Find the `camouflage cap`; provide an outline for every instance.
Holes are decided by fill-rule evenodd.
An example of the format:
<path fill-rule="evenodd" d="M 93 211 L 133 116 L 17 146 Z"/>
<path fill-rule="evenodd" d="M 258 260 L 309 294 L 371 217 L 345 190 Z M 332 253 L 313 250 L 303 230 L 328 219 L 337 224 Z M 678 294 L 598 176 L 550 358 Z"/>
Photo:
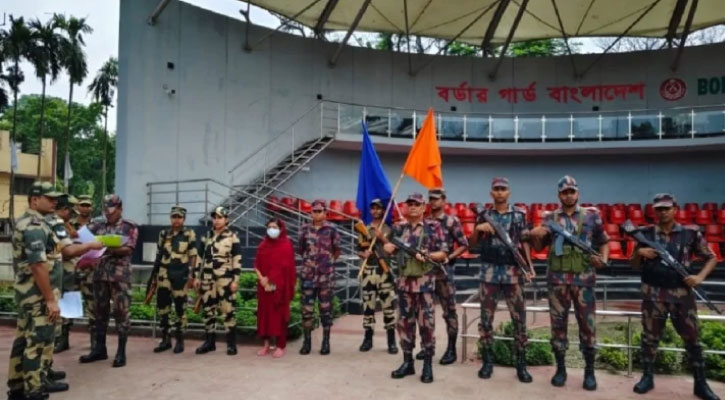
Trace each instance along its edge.
<path fill-rule="evenodd" d="M 56 209 L 71 208 L 78 204 L 78 200 L 76 197 L 66 193 L 63 193 L 62 195 L 58 197 L 57 206 L 56 204 Z"/>
<path fill-rule="evenodd" d="M 496 177 L 492 179 L 491 188 L 501 187 L 505 188 L 509 188 L 509 180 L 505 177 Z"/>
<path fill-rule="evenodd" d="M 444 188 L 436 188 L 429 190 L 428 194 L 429 198 L 434 199 L 446 198 L 446 193 Z"/>
<path fill-rule="evenodd" d="M 568 189 L 572 189 L 576 191 L 578 191 L 578 185 L 575 179 L 568 175 L 563 176 L 558 182 L 557 186 L 558 188 L 558 192 L 560 192 L 564 191 Z"/>
<path fill-rule="evenodd" d="M 183 218 L 185 218 L 186 217 L 187 209 L 181 206 L 177 205 L 173 206 L 172 206 L 170 214 L 172 216 L 179 216 Z"/>
<path fill-rule="evenodd" d="M 370 207 L 374 206 L 378 206 L 382 208 L 384 208 L 385 207 L 383 202 L 381 199 L 377 198 L 374 199 L 370 201 Z"/>
<path fill-rule="evenodd" d="M 217 206 L 210 214 L 212 217 L 216 215 L 226 218 L 228 217 L 228 211 L 225 207 L 221 206 Z"/>
<path fill-rule="evenodd" d="M 424 196 L 420 193 L 415 192 L 409 195 L 406 199 L 406 203 L 415 202 L 421 204 L 425 204 L 425 200 Z"/>
<path fill-rule="evenodd" d="M 323 200 L 318 199 L 313 201 L 311 207 L 312 210 L 325 210 L 326 208 L 326 202 Z"/>
<path fill-rule="evenodd" d="M 44 196 L 52 198 L 61 197 L 62 193 L 56 190 L 53 184 L 49 182 L 36 181 L 33 184 L 28 194 L 29 197 L 38 196 Z"/>
<path fill-rule="evenodd" d="M 92 206 L 93 202 L 92 201 L 92 196 L 88 195 L 80 195 L 76 198 L 78 198 L 78 204 L 81 205 L 85 205 Z"/>
<path fill-rule="evenodd" d="M 122 201 L 120 197 L 116 194 L 107 194 L 104 198 L 103 200 L 104 208 L 109 209 L 111 209 L 117 207 L 122 206 Z"/>
<path fill-rule="evenodd" d="M 653 203 L 653 208 L 666 207 L 674 207 L 676 203 L 676 200 L 674 196 L 668 193 L 660 193 L 654 196 Z"/>

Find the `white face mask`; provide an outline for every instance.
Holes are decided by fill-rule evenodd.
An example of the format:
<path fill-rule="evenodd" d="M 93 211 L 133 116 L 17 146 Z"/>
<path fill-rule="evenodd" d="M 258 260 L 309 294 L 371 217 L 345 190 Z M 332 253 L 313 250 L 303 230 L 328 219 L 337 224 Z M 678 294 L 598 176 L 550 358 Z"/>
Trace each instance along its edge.
<path fill-rule="evenodd" d="M 267 234 L 270 238 L 275 239 L 280 235 L 280 230 L 277 228 L 268 228 L 267 230 Z"/>

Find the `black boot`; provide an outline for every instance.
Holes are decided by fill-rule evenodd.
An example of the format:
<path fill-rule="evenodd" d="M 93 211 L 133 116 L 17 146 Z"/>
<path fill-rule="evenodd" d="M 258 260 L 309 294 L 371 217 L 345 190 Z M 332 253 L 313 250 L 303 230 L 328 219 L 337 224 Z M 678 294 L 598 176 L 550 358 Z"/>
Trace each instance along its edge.
<path fill-rule="evenodd" d="M 232 327 L 226 334 L 227 346 L 227 355 L 228 355 L 232 356 L 237 354 L 236 332 L 236 328 Z"/>
<path fill-rule="evenodd" d="M 48 393 L 40 391 L 32 394 L 28 395 L 21 394 L 22 397 L 17 397 L 14 399 L 21 400 L 45 400 L 49 398 L 49 397 Z M 10 400 L 10 397 L 7 398 Z"/>
<path fill-rule="evenodd" d="M 95 345 L 92 345 L 91 351 L 88 355 L 84 355 L 79 358 L 80 363 L 88 363 L 108 359 L 106 344 L 106 337 L 105 332 L 96 332 L 96 336 Z"/>
<path fill-rule="evenodd" d="M 486 346 L 483 350 L 482 356 L 483 362 L 481 367 L 478 372 L 478 377 L 482 379 L 488 379 L 492 376 L 493 368 L 493 361 L 492 352 L 490 346 Z"/>
<path fill-rule="evenodd" d="M 66 378 L 66 372 L 62 371 L 56 371 L 52 369 L 49 369 L 47 374 L 48 378 L 55 381 L 60 380 L 62 380 Z"/>
<path fill-rule="evenodd" d="M 112 367 L 116 368 L 126 366 L 126 353 L 127 333 L 119 333 L 118 338 L 118 346 L 116 355 L 112 364 Z"/>
<path fill-rule="evenodd" d="M 390 354 L 397 354 L 398 352 L 398 348 L 395 339 L 395 329 L 392 328 L 387 330 L 388 352 Z"/>
<path fill-rule="evenodd" d="M 97 341 L 97 336 L 95 327 L 94 323 L 89 326 L 89 330 L 90 342 L 91 349 L 95 348 Z"/>
<path fill-rule="evenodd" d="M 324 329 L 323 327 L 323 339 L 321 345 L 320 354 L 322 355 L 326 355 L 330 354 L 330 329 L 329 327 L 325 327 Z"/>
<path fill-rule="evenodd" d="M 425 383 L 429 383 L 433 382 L 432 359 L 432 354 L 426 352 L 424 359 L 424 363 L 422 372 L 421 377 L 421 382 Z"/>
<path fill-rule="evenodd" d="M 369 328 L 366 328 L 365 331 L 364 335 L 364 339 L 362 343 L 359 348 L 360 353 L 361 352 L 365 352 L 369 351 L 372 347 L 373 343 L 372 341 L 373 337 L 373 330 Z"/>
<path fill-rule="evenodd" d="M 171 348 L 172 347 L 171 343 L 171 339 L 169 334 L 168 331 L 164 331 L 163 333 L 162 331 L 162 338 L 158 346 L 153 349 L 154 354 L 155 353 L 159 353 L 167 350 Z"/>
<path fill-rule="evenodd" d="M 517 358 L 516 369 L 518 380 L 523 383 L 531 383 L 533 380 L 532 376 L 529 374 L 526 368 L 526 353 L 524 349 L 523 349 L 518 352 Z"/>
<path fill-rule="evenodd" d="M 61 334 L 55 338 L 55 342 L 54 353 L 60 353 L 69 349 L 69 335 L 70 325 L 62 325 L 61 330 Z"/>
<path fill-rule="evenodd" d="M 12 390 L 7 392 L 7 400 L 24 400 L 28 399 L 26 397 L 23 389 L 18 389 L 20 390 Z"/>
<path fill-rule="evenodd" d="M 173 351 L 173 353 L 178 354 L 183 352 L 184 350 L 184 338 L 183 333 L 180 328 L 179 330 L 178 327 L 175 332 L 175 336 L 176 342 Z"/>
<path fill-rule="evenodd" d="M 653 364 L 650 362 L 645 362 L 643 368 L 643 374 L 639 382 L 634 386 L 633 391 L 639 394 L 644 394 L 648 392 L 654 388 L 653 373 Z"/>
<path fill-rule="evenodd" d="M 448 336 L 448 345 L 446 351 L 440 360 L 440 365 L 448 365 L 453 363 L 457 360 L 456 347 L 457 333 Z"/>
<path fill-rule="evenodd" d="M 302 355 L 307 355 L 310 353 L 311 349 L 311 331 L 309 330 L 304 330 L 304 335 L 303 344 L 299 352 Z"/>
<path fill-rule="evenodd" d="M 720 399 L 711 389 L 707 383 L 706 378 L 705 369 L 703 365 L 699 367 L 695 367 L 693 373 L 694 379 L 694 389 L 693 391 L 694 395 L 701 399 L 706 400 L 718 400 Z"/>
<path fill-rule="evenodd" d="M 421 350 L 416 354 L 415 359 L 418 360 L 424 360 L 425 356 L 425 350 Z"/>
<path fill-rule="evenodd" d="M 394 379 L 400 379 L 406 376 L 415 374 L 414 363 L 413 359 L 412 352 L 403 352 L 404 360 L 399 368 L 391 372 L 391 377 Z"/>
<path fill-rule="evenodd" d="M 590 391 L 596 390 L 597 384 L 594 372 L 595 353 L 593 349 L 584 351 L 585 366 L 584 379 L 583 384 L 583 388 Z"/>
<path fill-rule="evenodd" d="M 65 391 L 69 390 L 69 385 L 64 382 L 58 382 L 51 380 L 46 376 L 41 379 L 42 388 L 44 392 L 48 393 L 52 393 Z"/>
<path fill-rule="evenodd" d="M 205 335 L 205 340 L 196 350 L 196 354 L 204 354 L 216 350 L 216 344 L 215 346 L 216 338 L 216 332 L 207 332 Z"/>
<path fill-rule="evenodd" d="M 554 386 L 561 387 L 565 385 L 567 379 L 567 375 L 565 361 L 565 352 L 561 352 L 555 351 L 555 356 L 557 367 L 555 375 L 551 378 L 551 384 Z"/>

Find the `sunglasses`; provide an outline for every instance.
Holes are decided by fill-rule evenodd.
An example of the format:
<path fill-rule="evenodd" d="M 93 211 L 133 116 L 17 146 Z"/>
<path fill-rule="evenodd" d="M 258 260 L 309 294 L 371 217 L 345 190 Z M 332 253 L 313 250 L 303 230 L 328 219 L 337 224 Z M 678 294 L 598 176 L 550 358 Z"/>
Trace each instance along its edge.
<path fill-rule="evenodd" d="M 653 209 L 657 212 L 666 212 L 672 210 L 672 207 L 656 207 Z"/>
<path fill-rule="evenodd" d="M 410 207 L 418 207 L 423 205 L 422 203 L 414 202 L 406 202 L 406 204 Z"/>

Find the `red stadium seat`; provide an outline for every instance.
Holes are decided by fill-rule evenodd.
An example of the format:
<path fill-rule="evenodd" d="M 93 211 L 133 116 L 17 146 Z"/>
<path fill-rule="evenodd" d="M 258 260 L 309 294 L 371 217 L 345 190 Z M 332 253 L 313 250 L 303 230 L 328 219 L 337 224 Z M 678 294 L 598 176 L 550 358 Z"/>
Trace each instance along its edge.
<path fill-rule="evenodd" d="M 475 212 L 477 212 L 476 211 L 480 205 L 480 203 L 474 202 L 470 202 L 467 207 Z M 460 215 L 460 211 L 459 209 L 459 213 Z"/>
<path fill-rule="evenodd" d="M 656 214 L 652 203 L 648 203 L 645 207 L 645 216 L 647 220 L 651 223 L 653 223 L 656 219 Z"/>
<path fill-rule="evenodd" d="M 716 222 L 721 225 L 725 225 L 725 209 L 722 209 L 718 211 L 717 216 L 717 220 Z"/>
<path fill-rule="evenodd" d="M 713 222 L 713 217 L 712 213 L 708 210 L 697 210 L 695 216 L 695 223 L 699 225 L 707 225 Z"/>
<path fill-rule="evenodd" d="M 626 219 L 625 215 L 624 210 L 616 208 L 612 208 L 610 211 L 609 216 L 609 221 L 610 223 L 620 225 L 624 223 Z"/>
<path fill-rule="evenodd" d="M 449 215 L 450 215 L 450 212 L 453 207 L 449 204 L 451 203 L 445 203 L 443 209 L 444 207 L 444 214 Z"/>
<path fill-rule="evenodd" d="M 472 222 L 466 222 L 462 223 L 463 230 L 466 237 L 471 237 L 469 236 L 473 233 L 475 226 L 476 225 Z"/>
<path fill-rule="evenodd" d="M 715 215 L 718 209 L 717 206 L 717 204 L 712 202 L 708 202 L 703 204 L 701 209 L 706 210 L 710 210 L 713 215 Z"/>
<path fill-rule="evenodd" d="M 472 210 L 468 209 L 465 209 L 463 213 L 459 214 L 459 217 L 462 223 L 474 223 L 475 221 L 476 215 Z"/>
<path fill-rule="evenodd" d="M 722 253 L 721 255 L 720 247 L 719 243 L 710 242 L 709 241 L 708 246 L 713 252 L 718 262 L 722 262 L 723 260 Z"/>
<path fill-rule="evenodd" d="M 540 203 L 531 203 L 530 209 L 533 211 L 534 210 L 540 209 L 544 209 L 543 205 Z"/>
<path fill-rule="evenodd" d="M 531 255 L 532 259 L 539 260 L 546 260 L 548 255 L 548 247 L 545 248 L 540 251 L 537 251 L 532 247 L 531 251 Z"/>
<path fill-rule="evenodd" d="M 581 203 L 581 206 L 584 207 L 592 207 L 594 206 L 593 203 Z"/>
<path fill-rule="evenodd" d="M 609 245 L 610 253 L 609 258 L 613 260 L 626 260 L 628 259 L 624 253 L 622 247 L 621 242 L 615 240 L 611 240 L 609 241 Z"/>
<path fill-rule="evenodd" d="M 559 206 L 559 204 L 557 203 L 547 203 L 545 207 L 545 210 L 548 211 L 552 211 L 556 210 Z"/>
<path fill-rule="evenodd" d="M 458 210 L 454 207 L 452 207 L 448 210 L 447 215 L 454 216 L 456 216 L 456 218 L 459 214 Z"/>
<path fill-rule="evenodd" d="M 608 223 L 604 225 L 604 227 L 605 231 L 611 240 L 621 240 L 622 238 L 620 234 L 620 230 L 619 225 L 611 223 Z"/>
<path fill-rule="evenodd" d="M 460 213 L 461 210 L 467 208 L 467 205 L 465 203 L 457 202 L 459 203 L 455 203 L 454 208 Z"/>
<path fill-rule="evenodd" d="M 686 210 L 682 209 L 678 209 L 675 214 L 675 221 L 681 224 L 691 224 L 691 217 L 689 213 Z"/>
<path fill-rule="evenodd" d="M 297 200 L 289 197 L 284 197 L 281 199 L 281 203 L 287 210 L 288 211 L 295 210 L 296 212 L 297 208 L 297 204 L 298 204 Z"/>
<path fill-rule="evenodd" d="M 485 206 L 483 206 L 487 209 L 492 209 L 493 207 L 493 203 L 485 203 Z"/>
<path fill-rule="evenodd" d="M 267 207 L 269 211 L 277 212 L 281 210 L 280 206 L 279 208 L 280 199 L 275 196 L 269 196 L 268 199 Z"/>
<path fill-rule="evenodd" d="M 343 203 L 338 200 L 331 200 L 328 207 L 328 219 L 332 221 L 344 221 L 348 219 L 343 215 L 344 211 Z"/>
<path fill-rule="evenodd" d="M 723 226 L 718 224 L 710 224 L 705 226 L 705 234 L 707 242 L 716 242 L 718 243 L 725 242 L 725 237 L 723 237 Z"/>
<path fill-rule="evenodd" d="M 697 203 L 685 203 L 684 208 L 690 215 L 695 215 L 696 213 L 699 209 L 699 207 Z"/>
<path fill-rule="evenodd" d="M 640 209 L 630 209 L 629 212 L 629 219 L 636 225 L 642 225 L 646 224 L 646 222 L 644 214 L 642 210 Z"/>
<path fill-rule="evenodd" d="M 397 203 L 396 211 L 396 215 L 398 209 L 400 211 L 400 215 L 397 216 L 396 220 L 406 219 L 408 214 L 408 208 L 407 203 L 403 202 L 402 202 Z"/>
<path fill-rule="evenodd" d="M 642 209 L 640 204 L 638 203 L 629 203 L 631 204 L 627 204 L 627 211 L 635 209 L 640 210 Z"/>
<path fill-rule="evenodd" d="M 344 202 L 343 208 L 343 212 L 348 215 L 355 218 L 359 218 L 360 217 L 360 213 L 356 206 L 355 202 L 350 200 Z"/>
<path fill-rule="evenodd" d="M 613 208 L 618 209 L 624 211 L 626 210 L 626 205 L 623 203 L 616 203 L 611 206 L 611 208 Z"/>
<path fill-rule="evenodd" d="M 308 202 L 302 199 L 298 199 L 298 206 L 299 206 L 298 210 L 303 213 L 307 213 L 307 214 L 311 213 L 312 209 L 311 203 Z"/>
<path fill-rule="evenodd" d="M 632 240 L 628 240 L 627 243 L 626 251 L 625 255 L 628 259 L 631 258 L 631 257 L 634 252 L 635 247 L 636 249 L 636 241 Z"/>
<path fill-rule="evenodd" d="M 537 209 L 532 212 L 532 224 L 536 227 L 541 225 L 543 221 L 543 218 L 544 210 L 540 209 Z"/>

